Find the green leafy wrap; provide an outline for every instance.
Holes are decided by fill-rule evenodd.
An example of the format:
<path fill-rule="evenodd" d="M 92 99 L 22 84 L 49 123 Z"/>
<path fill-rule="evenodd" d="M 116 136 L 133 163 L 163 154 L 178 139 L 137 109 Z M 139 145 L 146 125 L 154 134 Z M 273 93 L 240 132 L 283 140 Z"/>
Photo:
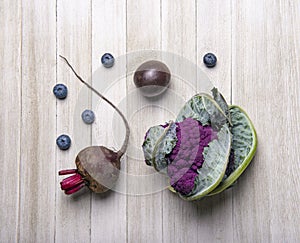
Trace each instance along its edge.
<path fill-rule="evenodd" d="M 143 145 L 146 164 L 153 167 L 159 172 L 164 174 L 169 178 L 170 184 L 170 190 L 179 194 L 180 197 L 186 200 L 197 200 L 205 196 L 217 194 L 230 186 L 241 175 L 252 159 L 256 149 L 256 134 L 252 124 L 245 112 L 236 106 L 228 106 L 223 96 L 222 96 L 215 87 L 212 91 L 213 97 L 207 94 L 198 94 L 192 97 L 184 106 L 180 111 L 175 121 L 171 121 L 165 125 L 159 125 L 151 128 L 147 131 Z"/>

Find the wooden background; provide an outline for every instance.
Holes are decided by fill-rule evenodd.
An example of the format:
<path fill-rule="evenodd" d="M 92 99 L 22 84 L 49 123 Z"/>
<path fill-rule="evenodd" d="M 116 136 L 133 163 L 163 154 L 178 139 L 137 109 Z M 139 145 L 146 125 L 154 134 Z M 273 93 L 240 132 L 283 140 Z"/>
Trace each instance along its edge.
<path fill-rule="evenodd" d="M 0 96 L 0 160 L 1 170 L 0 185 L 0 242 L 203 242 L 299 242 L 300 202 L 299 117 L 300 101 L 300 0 L 294 0 L 186 0 L 123 0 L 117 1 L 93 0 L 0 0 L 0 67 L 1 73 Z M 86 107 L 96 108 L 91 93 L 76 81 L 64 63 L 58 59 L 58 53 L 67 56 L 81 75 L 87 79 L 96 70 L 102 67 L 99 59 L 104 52 L 110 52 L 117 56 L 144 49 L 162 50 L 176 53 L 199 65 L 228 100 L 243 107 L 248 113 L 256 127 L 259 141 L 257 155 L 245 174 L 240 178 L 236 186 L 222 194 L 194 203 L 185 202 L 166 190 L 149 195 L 135 196 L 112 192 L 103 196 L 93 195 L 87 192 L 69 198 L 60 191 L 58 169 L 74 167 L 74 159 L 80 148 L 97 142 L 92 135 L 98 131 L 101 144 L 113 146 L 118 138 L 112 139 L 111 127 L 105 129 L 111 122 L 112 110 L 102 103 L 103 109 L 108 111 L 105 117 L 97 113 L 97 121 L 92 127 L 84 124 L 78 116 L 74 116 L 75 105 L 80 99 L 80 109 Z M 139 112 L 130 120 L 132 132 L 131 143 L 139 143 L 151 117 L 158 117 L 162 122 L 166 115 L 154 109 L 152 113 Z M 117 103 L 135 87 L 130 77 L 104 93 Z M 129 173 L 142 174 L 150 170 L 145 165 L 128 158 L 123 161 L 123 170 Z M 66 152 L 59 151 L 55 144 L 56 137 L 62 133 L 70 134 L 74 145 Z M 52 87 L 57 83 L 66 83 L 69 89 L 69 97 L 63 101 L 56 100 L 52 93 Z M 203 55 L 210 50 L 218 56 L 218 66 L 213 69 L 206 69 L 202 62 Z M 173 81 L 173 89 L 188 99 L 194 92 Z M 135 105 L 127 105 L 125 113 L 134 112 Z M 106 78 L 110 70 L 103 70 L 103 82 L 111 82 Z M 114 69 L 119 68 L 126 73 L 126 66 L 115 65 Z M 197 86 L 197 79 L 189 81 Z"/>

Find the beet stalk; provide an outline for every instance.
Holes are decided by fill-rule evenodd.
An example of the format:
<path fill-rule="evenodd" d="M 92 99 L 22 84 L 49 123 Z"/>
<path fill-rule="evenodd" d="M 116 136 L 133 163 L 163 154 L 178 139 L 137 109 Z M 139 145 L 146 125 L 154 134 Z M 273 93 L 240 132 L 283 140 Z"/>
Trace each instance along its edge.
<path fill-rule="evenodd" d="M 86 185 L 89 189 L 96 193 L 102 193 L 112 188 L 116 183 L 118 179 L 120 167 L 120 160 L 126 151 L 129 142 L 130 130 L 128 122 L 122 112 L 110 101 L 80 77 L 65 57 L 60 56 L 67 64 L 78 79 L 95 93 L 102 99 L 104 100 L 116 110 L 123 120 L 126 128 L 126 135 L 122 146 L 120 150 L 116 152 L 109 149 L 103 146 L 91 146 L 86 148 L 79 152 L 75 161 L 77 169 L 60 170 L 58 175 L 63 175 L 74 174 L 61 182 L 61 189 L 65 191 L 66 194 L 72 194 L 78 191 Z"/>

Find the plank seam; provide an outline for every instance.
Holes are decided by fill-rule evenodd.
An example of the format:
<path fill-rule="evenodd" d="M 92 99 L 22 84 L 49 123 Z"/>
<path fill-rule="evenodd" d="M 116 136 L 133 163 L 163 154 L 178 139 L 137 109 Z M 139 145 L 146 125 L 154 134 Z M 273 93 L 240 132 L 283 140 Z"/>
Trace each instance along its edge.
<path fill-rule="evenodd" d="M 92 76 L 93 68 L 93 26 L 93 4 L 92 0 L 90 0 L 90 15 L 91 13 L 90 22 L 90 39 L 91 43 L 90 48 L 90 74 L 91 80 L 90 80 L 92 87 L 93 85 L 93 74 Z M 91 243 L 92 241 L 92 214 L 93 196 L 90 192 L 89 198 L 90 202 L 89 201 L 90 206 L 89 219 L 89 242 Z M 91 108 L 91 110 L 93 110 L 92 93 L 91 89 L 89 92 L 89 105 Z M 90 130 L 90 144 L 92 144 L 93 138 L 93 130 L 91 125 Z"/>
<path fill-rule="evenodd" d="M 198 2 L 199 1 L 195 0 L 195 51 L 196 55 L 195 59 L 197 68 L 196 73 L 196 91 L 198 92 L 198 60 Z M 196 212 L 198 216 L 199 214 L 199 207 L 196 207 Z M 199 242 L 199 236 L 197 233 L 197 242 Z M 197 226 L 197 230 L 198 228 L 200 226 Z M 175 228 L 174 231 L 175 233 Z"/>
<path fill-rule="evenodd" d="M 231 0 L 230 3 L 230 15 L 231 33 L 231 54 L 230 53 L 231 57 L 230 63 L 231 61 L 230 79 L 230 102 L 232 105 L 233 99 L 233 3 L 234 5 L 233 0 Z M 232 226 L 234 229 L 234 199 L 232 191 L 231 192 L 231 218 Z M 234 238 L 235 234 L 234 235 L 234 230 L 232 230 L 232 242 L 234 242 Z"/>
<path fill-rule="evenodd" d="M 21 161 L 22 137 L 22 112 L 23 114 L 22 105 L 22 97 L 23 73 L 23 66 L 22 68 L 23 60 L 23 11 L 23 1 L 21 0 L 21 11 L 21 18 L 21 28 L 20 33 L 21 37 L 20 46 L 20 116 L 19 121 L 20 125 L 19 136 L 19 151 L 18 172 L 18 200 L 17 205 L 18 203 L 17 216 L 17 222 L 16 241 L 19 242 L 20 238 L 20 217 L 21 197 Z"/>
<path fill-rule="evenodd" d="M 163 198 L 164 193 L 162 190 L 161 195 L 161 199 L 160 197 L 161 201 L 161 224 L 162 232 L 161 230 L 162 243 L 164 242 L 164 233 L 163 235 L 164 229 L 163 225 L 164 219 L 163 205 L 164 196 Z M 160 0 L 160 50 L 162 50 L 162 37 L 163 33 L 162 20 L 162 0 Z"/>
<path fill-rule="evenodd" d="M 127 79 L 127 54 L 128 48 L 127 44 L 128 24 L 128 0 L 125 0 L 125 34 L 126 38 L 125 43 L 125 52 L 126 56 L 125 73 Z M 126 208 L 125 212 L 126 216 L 125 215 L 126 225 L 126 235 L 125 240 L 126 238 L 126 243 L 128 243 L 129 228 L 128 221 L 128 203 L 129 199 L 127 194 L 128 186 L 128 181 L 126 178 L 126 201 L 125 199 L 126 204 Z M 127 80 L 126 83 L 126 92 L 127 94 L 128 87 Z M 126 172 L 128 175 L 128 166 L 126 166 Z M 128 107 L 126 101 L 126 112 Z"/>
<path fill-rule="evenodd" d="M 57 59 L 58 53 L 58 31 L 57 27 L 58 19 L 58 0 L 56 0 L 56 4 L 55 9 L 56 13 L 56 27 L 55 25 L 56 31 L 56 71 L 56 75 L 55 79 L 56 79 L 55 83 L 57 84 L 58 70 L 58 57 Z M 56 230 L 57 214 L 56 216 L 57 208 L 57 190 L 55 190 L 55 204 L 54 227 L 54 242 L 56 242 L 56 234 L 57 234 Z M 57 136 L 57 128 L 58 124 L 57 117 L 57 107 L 58 105 L 57 100 L 56 98 L 55 105 L 55 115 L 56 113 L 55 122 L 55 132 Z M 56 159 L 55 168 L 55 175 L 56 173 L 55 179 L 55 183 L 58 179 L 57 174 L 56 175 L 57 167 L 58 156 L 57 151 L 57 147 L 55 147 L 55 161 Z"/>
<path fill-rule="evenodd" d="M 232 85 L 233 83 L 232 79 L 233 81 L 232 69 L 233 71 L 233 53 L 232 55 L 233 51 L 233 33 L 232 35 L 233 31 L 233 21 L 232 23 L 233 19 L 232 14 L 233 14 L 232 7 L 233 9 L 233 4 L 232 0 L 230 2 L 230 16 L 231 32 L 231 41 L 230 39 L 231 45 L 230 43 L 231 47 L 231 55 L 230 57 L 231 61 L 230 59 L 231 64 L 230 77 L 230 102 L 232 105 L 232 99 L 233 89 Z"/>

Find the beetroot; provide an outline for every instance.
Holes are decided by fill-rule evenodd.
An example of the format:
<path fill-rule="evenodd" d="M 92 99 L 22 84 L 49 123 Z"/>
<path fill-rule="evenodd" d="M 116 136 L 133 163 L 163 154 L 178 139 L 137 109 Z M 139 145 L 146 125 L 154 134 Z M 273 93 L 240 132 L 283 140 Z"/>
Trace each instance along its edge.
<path fill-rule="evenodd" d="M 126 127 L 126 133 L 124 142 L 120 150 L 116 152 L 109 149 L 103 146 L 91 146 L 86 148 L 79 152 L 75 161 L 77 169 L 60 170 L 58 175 L 63 175 L 74 174 L 61 182 L 61 189 L 65 191 L 66 194 L 72 194 L 78 191 L 85 186 L 86 186 L 95 193 L 102 193 L 112 188 L 116 183 L 118 179 L 120 167 L 120 160 L 126 151 L 128 144 L 130 132 L 129 125 L 125 117 L 119 109 L 105 97 L 83 80 L 75 71 L 66 58 L 60 56 L 68 65 L 79 80 L 114 108 L 122 118 Z"/>

